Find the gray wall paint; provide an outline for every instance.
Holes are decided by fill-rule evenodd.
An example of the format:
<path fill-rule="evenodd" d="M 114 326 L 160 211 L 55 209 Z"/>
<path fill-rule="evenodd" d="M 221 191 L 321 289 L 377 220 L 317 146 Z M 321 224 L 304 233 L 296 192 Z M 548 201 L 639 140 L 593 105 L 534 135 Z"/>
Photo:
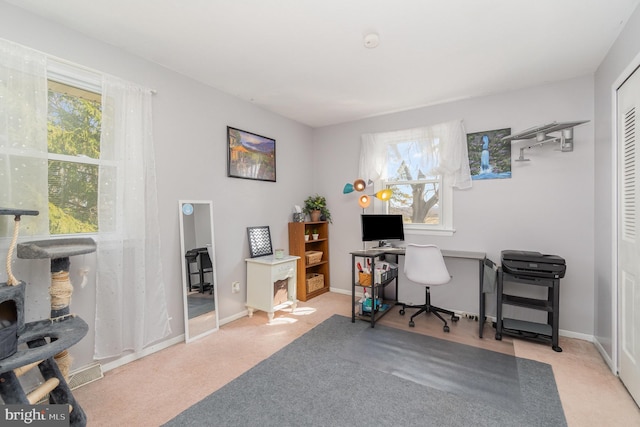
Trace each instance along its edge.
<path fill-rule="evenodd" d="M 614 345 L 616 331 L 615 322 L 616 309 L 615 305 L 616 283 L 612 283 L 616 263 L 612 259 L 615 230 L 614 206 L 615 202 L 613 187 L 615 178 L 615 171 L 612 166 L 615 144 L 613 137 L 614 122 L 612 116 L 612 109 L 614 85 L 630 66 L 640 66 L 640 7 L 634 13 L 595 74 L 595 198 L 598 202 L 595 206 L 594 216 L 595 222 L 595 232 L 594 257 L 597 262 L 594 265 L 595 295 L 597 303 L 594 310 L 595 329 L 594 333 L 596 340 L 605 352 L 611 365 L 616 366 Z"/>
<path fill-rule="evenodd" d="M 593 332 L 593 143 L 593 80 L 590 76 L 528 89 L 445 104 L 319 129 L 314 133 L 314 164 L 317 176 L 325 177 L 316 181 L 316 191 L 327 196 L 334 220 L 331 243 L 331 287 L 346 290 L 350 289 L 350 266 L 349 251 L 361 247 L 359 216 L 361 211 L 353 194 L 341 195 L 343 183 L 354 181 L 357 173 L 361 134 L 423 126 L 462 117 L 468 133 L 509 127 L 515 132 L 554 121 L 590 120 L 591 122 L 575 128 L 575 150 L 569 153 L 556 152 L 558 145 L 547 145 L 526 152 L 531 162 L 512 162 L 512 179 L 475 181 L 472 189 L 454 191 L 454 225 L 457 231 L 453 237 L 406 236 L 406 242 L 434 243 L 446 249 L 485 251 L 491 259 L 499 262 L 501 249 L 531 250 L 560 255 L 567 260 L 568 272 L 561 285 L 560 329 L 590 336 Z M 453 280 L 450 285 L 432 290 L 434 304 L 477 314 L 477 264 L 469 261 L 449 261 Z M 406 294 L 399 292 L 401 298 L 419 302 L 424 299 L 423 290 L 413 284 L 413 291 L 404 282 Z M 525 317 L 535 321 L 542 314 L 533 312 Z M 518 158 L 519 151 L 512 148 L 512 159 Z"/>
<path fill-rule="evenodd" d="M 359 237 L 359 209 L 353 196 L 340 194 L 343 185 L 357 177 L 360 134 L 434 124 L 454 118 L 464 118 L 467 133 L 511 126 L 513 132 L 551 121 L 587 119 L 592 121 L 575 129 L 575 152 L 559 153 L 553 145 L 531 151 L 529 164 L 513 163 L 513 178 L 506 180 L 475 182 L 472 190 L 455 191 L 455 236 L 446 237 L 409 236 L 409 241 L 438 243 L 442 248 L 483 250 L 496 261 L 502 249 L 526 249 L 559 254 L 567 259 L 568 271 L 561 288 L 561 329 L 586 337 L 595 333 L 606 348 L 611 339 L 611 267 L 608 261 L 611 256 L 611 200 L 610 85 L 640 49 L 640 12 L 636 12 L 596 75 L 595 85 L 590 76 L 530 89 L 462 101 L 313 130 L 107 45 L 0 2 L 0 36 L 61 58 L 133 81 L 158 91 L 154 99 L 154 124 L 163 264 L 173 337 L 183 333 L 179 237 L 177 199 L 213 199 L 218 265 L 220 318 L 231 318 L 244 310 L 245 259 L 248 255 L 245 227 L 253 225 L 270 225 L 274 246 L 287 248 L 287 228 L 292 204 L 301 204 L 306 196 L 317 192 L 327 196 L 334 220 L 331 230 L 332 288 L 346 292 L 350 289 L 349 251 L 362 246 Z M 277 139 L 277 184 L 226 178 L 225 132 L 227 124 Z M 438 297 L 437 303 L 476 313 L 476 264 L 460 261 L 449 263 L 455 279 Z M 48 316 L 46 289 L 48 285 L 48 264 L 37 260 L 27 265 L 19 259 L 14 270 L 30 283 L 27 292 L 36 307 L 27 313 L 31 320 Z M 88 364 L 92 356 L 95 296 L 91 280 L 85 289 L 76 289 L 71 307 L 91 324 L 90 335 L 74 348 L 75 368 Z M 229 284 L 237 279 L 244 285 L 241 293 L 232 295 Z M 89 254 L 74 262 L 94 267 Z M 421 292 L 406 297 L 421 299 Z M 80 281 L 72 270 L 72 282 Z M 594 305 L 597 324 L 594 332 Z"/>
<path fill-rule="evenodd" d="M 312 129 L 190 79 L 154 64 L 0 2 L 0 37 L 4 38 L 69 61 L 132 81 L 158 91 L 153 101 L 159 212 L 162 250 L 162 262 L 173 338 L 184 332 L 178 208 L 178 199 L 213 200 L 220 319 L 232 318 L 245 310 L 245 259 L 249 256 L 246 232 L 247 226 L 270 225 L 274 247 L 288 247 L 287 223 L 291 218 L 292 205 L 301 203 L 311 190 L 313 180 L 311 151 Z M 226 125 L 264 135 L 276 139 L 277 167 L 277 182 L 264 182 L 226 177 Z M 29 281 L 28 290 L 33 305 L 30 320 L 48 317 L 47 291 L 49 280 L 47 263 L 18 260 L 16 266 L 17 277 Z M 93 355 L 93 330 L 95 299 L 95 283 L 93 278 L 83 290 L 76 286 L 71 307 L 90 324 L 90 334 L 73 348 L 74 362 L 73 369 L 90 363 Z M 74 271 L 82 264 L 94 265 L 91 255 L 72 258 L 72 284 L 80 283 Z M 232 281 L 239 281 L 242 285 L 241 293 L 231 294 Z"/>

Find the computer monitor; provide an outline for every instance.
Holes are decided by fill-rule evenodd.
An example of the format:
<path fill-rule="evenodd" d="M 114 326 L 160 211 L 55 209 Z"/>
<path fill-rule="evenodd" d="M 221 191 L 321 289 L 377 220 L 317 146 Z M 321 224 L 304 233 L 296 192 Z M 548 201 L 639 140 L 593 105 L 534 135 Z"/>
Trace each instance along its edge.
<path fill-rule="evenodd" d="M 388 214 L 361 214 L 362 232 L 362 241 L 379 241 L 379 246 L 383 246 L 388 240 L 404 240 L 404 236 L 403 219 L 402 215 Z"/>

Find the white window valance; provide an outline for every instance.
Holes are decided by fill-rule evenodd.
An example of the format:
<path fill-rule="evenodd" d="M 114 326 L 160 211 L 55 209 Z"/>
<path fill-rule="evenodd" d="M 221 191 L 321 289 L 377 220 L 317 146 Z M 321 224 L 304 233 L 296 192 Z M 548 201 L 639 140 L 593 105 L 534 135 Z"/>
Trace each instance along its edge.
<path fill-rule="evenodd" d="M 389 132 L 366 134 L 362 135 L 359 176 L 373 181 L 376 185 L 388 179 L 387 164 L 387 150 L 395 144 L 410 142 L 416 144 L 414 152 L 421 154 L 411 160 L 417 162 L 423 173 L 434 176 L 439 175 L 443 176 L 445 185 L 460 189 L 470 188 L 472 184 L 469 164 L 466 135 L 462 120 L 455 120 L 430 126 Z"/>

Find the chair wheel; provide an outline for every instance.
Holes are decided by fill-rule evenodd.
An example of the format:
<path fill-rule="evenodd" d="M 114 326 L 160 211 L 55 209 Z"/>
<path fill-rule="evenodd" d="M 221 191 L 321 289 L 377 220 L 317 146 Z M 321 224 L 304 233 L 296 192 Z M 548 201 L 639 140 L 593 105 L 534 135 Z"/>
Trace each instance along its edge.
<path fill-rule="evenodd" d="M 409 323 L 410 328 L 411 327 L 415 327 L 415 325 L 414 321 L 411 320 Z"/>
<path fill-rule="evenodd" d="M 448 325 L 445 325 L 443 328 L 444 332 L 447 333 L 451 330 L 450 329 Z"/>
<path fill-rule="evenodd" d="M 405 314 L 405 310 L 404 309 L 400 309 L 399 313 L 400 315 L 404 315 Z"/>
<path fill-rule="evenodd" d="M 454 315 L 454 316 L 451 317 L 451 321 L 456 322 L 460 319 L 459 316 Z"/>

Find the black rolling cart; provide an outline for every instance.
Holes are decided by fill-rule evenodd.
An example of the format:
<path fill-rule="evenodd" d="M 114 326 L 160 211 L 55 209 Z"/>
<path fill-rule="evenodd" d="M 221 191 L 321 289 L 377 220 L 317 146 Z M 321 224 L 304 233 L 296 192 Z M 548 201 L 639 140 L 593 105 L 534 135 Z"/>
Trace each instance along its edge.
<path fill-rule="evenodd" d="M 536 252 L 516 251 L 502 251 L 502 265 L 498 270 L 497 290 L 496 329 L 495 339 L 501 340 L 503 334 L 522 338 L 533 339 L 551 343 L 552 349 L 557 352 L 561 352 L 558 335 L 559 323 L 559 300 L 560 278 L 564 277 L 566 265 L 563 259 L 557 256 L 540 254 Z M 509 318 L 503 318 L 502 312 L 503 304 L 522 307 L 547 312 L 547 323 L 533 322 Z M 546 299 L 540 299 L 518 296 L 504 293 L 504 281 L 534 286 L 540 286 L 548 288 Z"/>
<path fill-rule="evenodd" d="M 372 328 L 375 327 L 376 321 L 386 314 L 397 303 L 398 287 L 398 273 L 397 268 L 382 272 L 376 273 L 376 261 L 380 263 L 379 259 L 388 253 L 383 250 L 370 249 L 351 252 L 352 258 L 352 324 L 357 319 L 364 320 L 370 322 Z M 360 287 L 370 293 L 371 305 L 368 312 L 360 303 L 356 301 L 356 288 Z M 385 297 L 385 289 L 391 283 L 395 284 L 394 298 Z M 363 260 L 364 265 L 368 267 L 369 273 L 364 273 L 357 270 L 358 259 Z"/>

